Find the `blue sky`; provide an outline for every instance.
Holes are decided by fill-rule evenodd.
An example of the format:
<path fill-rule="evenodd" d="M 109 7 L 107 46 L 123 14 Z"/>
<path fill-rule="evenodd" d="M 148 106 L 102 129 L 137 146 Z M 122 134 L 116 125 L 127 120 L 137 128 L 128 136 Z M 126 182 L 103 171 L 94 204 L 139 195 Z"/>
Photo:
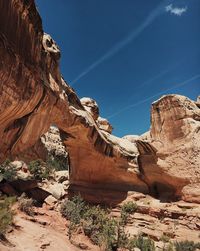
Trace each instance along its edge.
<path fill-rule="evenodd" d="M 79 97 L 90 97 L 96 100 L 100 108 L 101 116 L 109 119 L 114 128 L 113 133 L 118 136 L 123 136 L 129 134 L 141 134 L 150 128 L 150 113 L 151 103 L 164 94 L 173 93 L 184 95 L 195 100 L 200 93 L 200 0 L 194 0 L 87 0 L 35 0 L 43 22 L 44 31 L 50 34 L 60 47 L 62 54 L 60 63 L 62 74 L 67 82 L 72 85 Z"/>

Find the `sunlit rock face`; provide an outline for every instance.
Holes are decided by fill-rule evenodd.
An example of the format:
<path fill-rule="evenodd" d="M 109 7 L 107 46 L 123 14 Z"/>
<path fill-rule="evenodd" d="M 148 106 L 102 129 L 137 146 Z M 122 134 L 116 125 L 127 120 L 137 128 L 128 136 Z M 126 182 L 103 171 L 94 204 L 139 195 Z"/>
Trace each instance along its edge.
<path fill-rule="evenodd" d="M 0 92 L 0 134 L 1 138 L 0 149 L 0 157 L 2 161 L 6 158 L 20 155 L 32 147 L 36 147 L 38 140 L 43 134 L 47 132 L 51 124 L 56 125 L 61 131 L 64 143 L 69 153 L 70 159 L 70 179 L 71 187 L 77 187 L 80 191 L 82 186 L 95 193 L 94 189 L 109 189 L 126 191 L 132 189 L 148 192 L 147 186 L 138 177 L 139 170 L 135 163 L 136 155 L 132 151 L 125 150 L 115 142 L 115 145 L 104 135 L 98 127 L 96 120 L 98 116 L 98 107 L 94 112 L 97 116 L 92 116 L 82 104 L 74 92 L 65 82 L 61 77 L 60 71 L 58 66 L 59 62 L 60 52 L 58 47 L 51 37 L 43 32 L 40 17 L 37 11 L 33 0 L 24 1 L 22 0 L 10 0 L 8 1 L 0 0 L 0 9 L 1 13 L 0 18 L 1 24 L 5 24 L 0 26 L 0 47 L 1 59 L 0 75 L 1 79 Z M 89 195 L 91 200 L 93 195 Z"/>
<path fill-rule="evenodd" d="M 99 108 L 95 100 L 92 99 L 87 97 L 81 98 L 81 103 L 87 112 L 88 111 L 90 113 L 95 121 L 98 119 L 99 115 Z"/>
<path fill-rule="evenodd" d="M 200 116 L 200 110 L 195 102 L 183 96 L 177 95 L 167 95 L 152 104 L 151 115 L 151 132 L 150 130 L 151 139 L 148 143 L 138 142 L 138 147 L 140 152 L 139 163 L 144 173 L 144 176 L 154 193 L 161 193 L 165 186 L 164 190 L 177 195 L 188 201 L 200 202 L 196 192 L 200 187 Z"/>
<path fill-rule="evenodd" d="M 37 152 L 42 146 L 37 145 L 41 136 L 47 132 L 51 125 L 56 125 L 59 130 L 62 140 L 69 154 L 70 176 L 70 186 L 71 190 L 80 192 L 87 199 L 94 202 L 118 202 L 124 198 L 128 190 L 134 190 L 146 193 L 151 192 L 160 197 L 166 190 L 171 194 L 182 196 L 182 188 L 192 182 L 198 185 L 199 179 L 199 111 L 197 104 L 182 96 L 170 95 L 162 98 L 153 104 L 151 115 L 152 126 L 150 132 L 144 141 L 140 139 L 134 142 L 111 135 L 112 127 L 109 123 L 99 117 L 99 109 L 95 101 L 87 98 L 80 101 L 72 88 L 62 79 L 59 66 L 60 51 L 54 40 L 48 35 L 43 32 L 41 21 L 33 0 L 0 0 L 0 29 L 0 77 L 1 81 L 0 90 L 0 160 L 2 161 L 9 157 L 21 156 L 32 148 Z M 190 198 L 187 193 L 192 189 L 186 189 L 185 199 Z"/>

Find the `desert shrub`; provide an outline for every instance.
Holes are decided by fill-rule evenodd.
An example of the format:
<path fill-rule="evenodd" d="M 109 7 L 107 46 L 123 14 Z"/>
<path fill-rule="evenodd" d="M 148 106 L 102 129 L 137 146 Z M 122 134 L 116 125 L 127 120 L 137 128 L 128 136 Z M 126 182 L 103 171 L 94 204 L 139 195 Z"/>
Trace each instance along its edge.
<path fill-rule="evenodd" d="M 131 201 L 128 202 L 123 204 L 122 207 L 121 211 L 124 212 L 131 214 L 135 212 L 137 209 L 137 204 Z"/>
<path fill-rule="evenodd" d="M 0 167 L 0 173 L 4 179 L 8 180 L 9 181 L 13 181 L 16 177 L 17 174 L 16 171 L 15 167 L 13 166 L 10 160 L 7 160 L 1 164 Z"/>
<path fill-rule="evenodd" d="M 112 250 L 112 246 L 114 245 L 116 233 L 116 221 L 112 218 L 109 217 L 107 210 L 103 209 L 99 206 L 93 206 L 86 204 L 80 196 L 74 196 L 71 200 L 67 200 L 63 202 L 60 209 L 62 216 L 69 220 L 70 220 L 69 233 L 69 239 L 77 228 L 81 226 L 86 236 L 88 236 L 95 245 L 104 246 L 105 250 Z"/>
<path fill-rule="evenodd" d="M 79 194 L 78 196 L 74 196 L 71 200 L 66 200 L 62 203 L 61 208 L 61 212 L 62 216 L 66 218 L 66 219 L 71 221 L 71 222 L 75 224 L 79 224 L 81 219 L 83 216 L 84 211 L 85 207 L 85 203 Z"/>
<path fill-rule="evenodd" d="M 1 197 L 0 200 L 0 236 L 5 234 L 8 229 L 11 225 L 13 221 L 14 212 L 12 211 L 11 207 L 15 201 L 15 197 Z"/>
<path fill-rule="evenodd" d="M 108 211 L 104 209 L 99 206 L 93 206 L 87 205 L 85 208 L 85 213 L 84 211 L 82 225 L 85 234 L 91 239 L 93 243 L 100 246 L 104 246 L 105 250 L 112 250 L 113 245 L 116 241 L 116 229 L 117 223 L 113 218 L 109 217 Z"/>
<path fill-rule="evenodd" d="M 128 250 L 131 251 L 135 250 L 135 248 L 139 248 L 142 251 L 155 251 L 155 246 L 153 240 L 152 240 L 148 237 L 144 237 L 140 235 L 136 237 L 129 237 L 131 236 L 126 233 L 125 234 L 124 228 L 121 228 L 120 226 L 120 232 L 118 235 L 117 249 L 118 248 L 123 248 Z"/>
<path fill-rule="evenodd" d="M 172 242 L 167 242 L 169 243 L 165 243 L 163 248 L 162 251 L 174 251 L 174 246 Z"/>
<path fill-rule="evenodd" d="M 34 211 L 33 208 L 34 204 L 34 200 L 32 198 L 28 198 L 23 195 L 18 199 L 19 207 L 19 208 L 23 213 L 24 211 L 27 215 L 32 216 L 34 215 Z"/>
<path fill-rule="evenodd" d="M 135 242 L 135 246 L 138 248 L 142 251 L 155 251 L 155 246 L 153 241 L 148 237 L 143 237 L 142 235 L 138 235 L 140 236 L 136 237 Z"/>
<path fill-rule="evenodd" d="M 125 230 L 124 226 L 121 226 L 121 224 L 118 224 L 117 229 L 117 238 L 116 247 L 119 248 L 123 248 L 131 250 L 130 248 L 131 246 L 131 241 L 130 237 L 126 232 L 125 234 Z M 135 245 L 134 246 L 135 248 Z"/>
<path fill-rule="evenodd" d="M 46 162 L 43 161 L 39 159 L 40 160 L 35 160 L 30 162 L 28 166 L 28 169 L 35 179 L 40 180 L 45 179 L 49 179 L 50 176 L 54 171 L 67 170 L 67 164 L 62 158 L 49 156 Z"/>
<path fill-rule="evenodd" d="M 177 251 L 194 251 L 198 248 L 200 248 L 200 243 L 195 243 L 192 241 L 186 241 L 188 240 L 184 241 L 176 242 L 174 243 L 175 249 Z"/>
<path fill-rule="evenodd" d="M 126 225 L 130 214 L 134 213 L 137 209 L 137 204 L 136 204 L 131 201 L 126 203 L 125 202 L 122 206 L 121 211 L 121 223 L 122 225 Z"/>
<path fill-rule="evenodd" d="M 48 167 L 44 161 L 40 160 L 34 160 L 29 163 L 28 168 L 31 174 L 32 174 L 34 178 L 38 180 L 47 179 L 49 178 L 49 176 L 52 172 L 51 168 Z"/>
<path fill-rule="evenodd" d="M 62 203 L 61 208 L 61 215 L 70 221 L 69 230 L 69 239 L 71 239 L 72 235 L 80 226 L 83 230 L 85 235 L 88 236 L 93 243 L 103 248 L 103 250 L 108 251 L 117 250 L 117 248 L 123 248 L 127 249 L 131 251 L 136 247 L 140 248 L 143 251 L 155 251 L 154 242 L 149 239 L 140 236 L 137 238 L 132 238 L 127 234 L 125 232 L 125 225 L 121 224 L 121 220 L 118 221 L 109 215 L 110 211 L 99 206 L 90 205 L 83 201 L 83 199 L 79 196 L 75 196 L 70 200 L 66 200 Z M 123 205 L 122 213 L 129 215 L 131 213 L 135 212 L 137 206 L 133 203 L 129 203 Z"/>
<path fill-rule="evenodd" d="M 63 156 L 55 156 L 49 155 L 47 159 L 47 163 L 46 161 L 48 167 L 52 170 L 59 171 L 64 170 L 68 170 L 68 164 L 67 159 L 62 157 Z"/>

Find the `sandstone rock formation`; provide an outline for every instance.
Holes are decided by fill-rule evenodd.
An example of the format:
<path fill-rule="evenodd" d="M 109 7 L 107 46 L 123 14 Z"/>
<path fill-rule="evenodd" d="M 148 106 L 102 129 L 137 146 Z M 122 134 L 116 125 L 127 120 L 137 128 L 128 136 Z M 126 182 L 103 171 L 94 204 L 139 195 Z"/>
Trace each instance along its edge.
<path fill-rule="evenodd" d="M 16 156 L 21 154 L 36 143 L 40 136 L 46 132 L 52 124 L 56 125 L 62 132 L 63 142 L 67 147 L 70 158 L 70 180 L 72 188 L 78 187 L 79 191 L 83 186 L 90 191 L 96 188 L 103 189 L 107 188 L 115 190 L 124 191 L 132 189 L 136 189 L 144 192 L 148 192 L 147 186 L 138 177 L 139 170 L 135 165 L 135 155 L 132 151 L 126 150 L 118 144 L 113 145 L 99 129 L 92 116 L 85 109 L 74 92 L 65 82 L 62 78 L 59 69 L 59 64 L 58 60 L 60 55 L 59 48 L 51 38 L 43 32 L 40 17 L 37 11 L 33 0 L 24 1 L 20 0 L 10 0 L 8 1 L 0 0 L 0 8 L 1 12 L 0 23 L 5 24 L 0 27 L 0 51 L 2 60 L 0 70 L 1 81 L 0 92 L 0 135 L 2 140 L 0 146 L 0 159 L 3 160 L 9 156 Z"/>
<path fill-rule="evenodd" d="M 116 202 L 122 200 L 126 195 L 127 191 L 134 190 L 146 193 L 152 192 L 157 196 L 167 193 L 166 197 L 171 196 L 181 196 L 190 201 L 187 191 L 183 194 L 182 188 L 192 183 L 199 184 L 199 117 L 199 105 L 184 97 L 175 95 L 168 95 L 153 103 L 151 115 L 152 126 L 150 133 L 151 138 L 146 135 L 144 139 L 132 143 L 126 139 L 120 139 L 110 134 L 112 128 L 109 123 L 99 117 L 99 110 L 95 101 L 87 98 L 80 101 L 74 91 L 62 78 L 59 69 L 59 62 L 60 52 L 58 47 L 51 37 L 43 32 L 41 20 L 33 0 L 0 0 L 0 24 L 0 53 L 1 57 L 0 72 L 1 83 L 0 88 L 0 161 L 10 156 L 21 156 L 31 149 L 35 149 L 35 153 L 44 146 L 37 142 L 41 136 L 48 131 L 51 125 L 56 125 L 59 129 L 62 140 L 69 154 L 70 176 L 70 186 L 73 191 L 79 190 L 87 199 L 97 202 L 111 202 L 111 197 L 115 197 Z"/>
<path fill-rule="evenodd" d="M 166 193 L 168 192 L 175 193 L 174 188 L 179 196 L 183 196 L 184 199 L 190 201 L 200 202 L 198 195 L 200 179 L 200 129 L 200 110 L 195 102 L 183 96 L 177 95 L 167 95 L 152 104 L 151 119 L 152 124 L 150 133 L 151 137 L 150 143 L 146 143 L 142 141 L 137 142 L 140 154 L 139 159 L 139 165 L 142 169 L 143 174 L 147 179 L 148 184 L 151 184 L 151 189 L 153 189 L 155 193 L 161 193 L 163 189 Z M 193 191 L 191 188 L 192 185 Z"/>
<path fill-rule="evenodd" d="M 88 111 L 90 113 L 95 121 L 98 119 L 99 115 L 99 108 L 95 100 L 92 100 L 94 99 L 83 97 L 85 98 L 81 98 L 81 103 L 87 112 Z"/>
<path fill-rule="evenodd" d="M 92 98 L 88 98 L 84 97 L 86 98 L 81 98 L 81 103 L 84 107 L 86 111 L 88 111 L 93 118 L 97 125 L 100 130 L 103 130 L 109 133 L 112 133 L 113 128 L 111 124 L 108 121 L 108 120 L 99 116 L 99 108 L 95 100 L 91 99 Z"/>
<path fill-rule="evenodd" d="M 138 140 L 139 140 L 140 137 L 137 135 L 127 135 L 122 138 L 125 139 L 126 139 L 132 143 L 134 143 Z"/>

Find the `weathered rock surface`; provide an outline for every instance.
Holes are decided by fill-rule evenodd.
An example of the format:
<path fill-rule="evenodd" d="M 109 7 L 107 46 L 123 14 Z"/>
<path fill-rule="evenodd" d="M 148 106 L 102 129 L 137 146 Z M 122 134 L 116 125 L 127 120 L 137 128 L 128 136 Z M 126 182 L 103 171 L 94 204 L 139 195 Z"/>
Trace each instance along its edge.
<path fill-rule="evenodd" d="M 111 134 L 113 129 L 112 125 L 110 124 L 108 120 L 104 118 L 98 117 L 97 122 L 97 124 L 100 130 L 103 130 Z"/>
<path fill-rule="evenodd" d="M 95 100 L 92 99 L 87 97 L 82 98 L 80 99 L 81 103 L 87 112 L 88 111 L 90 113 L 95 121 L 98 119 L 99 115 L 99 108 Z"/>
<path fill-rule="evenodd" d="M 147 186 L 138 177 L 139 170 L 132 163 L 135 159 L 135 153 L 125 150 L 117 144 L 113 145 L 99 129 L 92 116 L 85 109 L 72 89 L 64 82 L 59 71 L 58 61 L 60 53 L 58 47 L 52 39 L 48 35 L 43 33 L 41 20 L 38 14 L 33 0 L 25 1 L 20 0 L 16 1 L 12 0 L 6 1 L 0 0 L 0 7 L 2 14 L 0 18 L 1 23 L 7 25 L 2 25 L 0 29 L 0 52 L 2 57 L 0 72 L 1 79 L 0 94 L 0 135 L 2 139 L 0 147 L 0 157 L 2 160 L 9 156 L 15 156 L 21 154 L 36 143 L 40 136 L 47 132 L 51 124 L 56 125 L 61 131 L 70 156 L 70 182 L 72 186 L 84 186 L 93 189 L 110 189 L 125 190 L 136 189 L 144 192 L 148 191 Z"/>
<path fill-rule="evenodd" d="M 127 135 L 122 138 L 125 139 L 131 142 L 131 143 L 135 143 L 140 137 L 137 135 Z"/>
<path fill-rule="evenodd" d="M 147 135 L 144 141 L 140 139 L 136 142 L 137 146 L 126 139 L 120 139 L 109 134 L 112 129 L 108 122 L 100 120 L 98 106 L 94 100 L 86 98 L 80 101 L 73 89 L 68 86 L 61 76 L 59 69 L 59 62 L 60 52 L 58 47 L 51 37 L 43 32 L 41 20 L 33 0 L 24 1 L 20 0 L 0 0 L 0 29 L 0 76 L 1 80 L 0 91 L 0 160 L 10 156 L 21 156 L 28 152 L 41 153 L 44 146 L 38 139 L 47 132 L 51 125 L 56 125 L 59 129 L 62 140 L 69 154 L 70 174 L 70 185 L 71 189 L 80 191 L 91 200 L 102 200 L 101 194 L 108 192 L 109 196 L 114 196 L 114 191 L 125 192 L 135 190 L 145 193 L 152 192 L 158 196 L 164 192 L 171 195 L 182 196 L 182 188 L 190 183 L 199 184 L 199 123 L 200 117 L 198 104 L 184 97 L 175 95 L 168 95 L 153 103 L 151 119 L 152 125 L 150 133 L 151 139 Z M 95 198 L 98 193 L 99 198 Z"/>
<path fill-rule="evenodd" d="M 200 118 L 200 110 L 195 102 L 183 96 L 177 95 L 167 95 L 152 104 L 151 119 L 152 124 L 150 133 L 151 137 L 150 142 L 139 141 L 137 142 L 140 155 L 138 160 L 144 180 L 150 185 L 150 189 L 156 194 L 158 195 L 164 192 L 173 195 L 181 196 L 188 201 L 200 202 L 198 194 L 200 181 Z"/>

